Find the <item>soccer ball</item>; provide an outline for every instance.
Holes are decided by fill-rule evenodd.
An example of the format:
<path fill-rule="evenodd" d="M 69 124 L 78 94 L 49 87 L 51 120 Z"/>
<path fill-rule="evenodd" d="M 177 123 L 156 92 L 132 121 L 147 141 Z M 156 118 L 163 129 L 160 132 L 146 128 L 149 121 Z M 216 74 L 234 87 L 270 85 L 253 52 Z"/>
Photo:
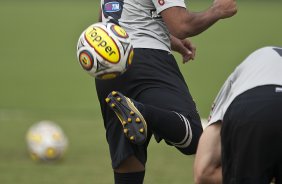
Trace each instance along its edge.
<path fill-rule="evenodd" d="M 133 55 L 133 48 L 130 37 L 124 29 L 117 25 L 112 23 L 95 23 L 87 28 L 80 36 L 77 45 L 77 57 L 80 64 L 85 71 L 92 76 L 98 79 L 112 79 L 120 75 L 126 71 L 130 65 L 132 61 Z"/>
<path fill-rule="evenodd" d="M 29 153 L 32 159 L 36 161 L 55 161 L 60 160 L 63 156 L 67 148 L 68 144 L 68 140 L 63 131 L 58 125 L 51 121 L 44 120 L 37 123 L 36 123 L 29 128 L 26 135 L 26 140 Z"/>

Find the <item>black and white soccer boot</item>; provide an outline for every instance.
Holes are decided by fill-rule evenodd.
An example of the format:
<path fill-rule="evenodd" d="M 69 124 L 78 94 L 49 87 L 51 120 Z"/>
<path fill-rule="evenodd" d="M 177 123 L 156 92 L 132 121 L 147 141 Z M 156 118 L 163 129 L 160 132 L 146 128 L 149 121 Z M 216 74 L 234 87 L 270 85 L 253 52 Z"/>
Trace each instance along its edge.
<path fill-rule="evenodd" d="M 119 119 L 123 127 L 123 131 L 125 135 L 132 143 L 140 145 L 144 143 L 146 141 L 147 135 L 147 125 L 145 120 L 143 116 L 137 108 L 132 100 L 119 92 L 113 91 L 108 96 L 105 100 L 109 106 L 115 113 Z"/>

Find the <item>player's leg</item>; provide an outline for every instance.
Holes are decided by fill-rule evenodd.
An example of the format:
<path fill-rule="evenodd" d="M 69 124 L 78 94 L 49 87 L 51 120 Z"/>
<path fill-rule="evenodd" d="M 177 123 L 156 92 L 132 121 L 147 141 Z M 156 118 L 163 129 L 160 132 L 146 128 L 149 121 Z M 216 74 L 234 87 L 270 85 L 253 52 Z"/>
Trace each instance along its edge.
<path fill-rule="evenodd" d="M 107 120 L 105 124 L 107 141 L 109 145 L 110 152 L 114 174 L 115 184 L 132 184 L 130 183 L 142 184 L 143 182 L 145 171 L 145 167 L 147 156 L 147 146 L 151 136 L 150 132 L 148 132 L 147 138 L 145 143 L 141 145 L 132 144 L 124 135 L 121 124 L 114 114 L 111 115 L 104 118 Z"/>
<path fill-rule="evenodd" d="M 131 156 L 127 158 L 115 169 L 114 170 L 114 174 L 115 184 L 142 184 L 144 179 L 145 173 L 145 169 L 143 164 L 134 156 Z"/>
<path fill-rule="evenodd" d="M 153 130 L 155 134 L 159 137 L 174 145 L 182 152 L 186 154 L 191 154 L 195 153 L 198 141 L 199 138 L 202 132 L 202 128 L 196 106 L 193 100 L 183 77 L 173 56 L 165 51 L 142 49 L 137 49 L 135 52 L 134 61 L 131 70 L 128 70 L 126 74 L 121 77 L 128 79 L 132 88 L 129 93 L 123 95 L 127 96 L 121 98 L 118 94 L 116 99 L 111 93 L 106 100 L 108 104 L 115 112 L 121 121 L 126 133 L 129 133 L 128 139 L 132 138 L 135 144 L 135 138 L 142 137 L 137 131 L 146 126 L 148 120 L 148 128 Z M 126 97 L 130 97 L 131 101 L 135 101 L 135 104 L 146 117 L 145 120 L 147 122 L 141 121 L 141 127 L 134 122 L 131 124 L 126 120 L 132 115 L 128 114 L 133 110 L 134 114 L 138 114 L 131 106 L 129 102 L 123 103 L 125 101 L 118 102 L 122 99 L 126 99 Z M 133 129 L 138 134 L 132 135 L 130 129 Z M 136 120 L 134 116 L 134 119 L 130 118 L 130 121 Z M 138 121 L 141 119 L 139 114 Z M 144 105 L 137 105 L 141 103 Z M 122 85 L 128 85 L 123 83 Z"/>
<path fill-rule="evenodd" d="M 137 96 L 138 102 L 126 97 L 120 93 L 115 91 L 109 94 L 108 98 L 106 100 L 119 119 L 123 126 L 125 136 L 133 143 L 142 145 L 146 139 L 147 129 L 147 122 L 148 124 L 148 128 L 158 137 L 173 145 L 185 154 L 191 154 L 195 153 L 199 137 L 202 133 L 202 129 L 198 116 L 190 116 L 194 113 L 189 113 L 189 107 L 185 102 L 185 98 L 180 98 L 182 97 L 173 93 L 175 92 L 157 88 L 153 88 L 145 90 Z M 145 103 L 140 103 L 141 101 Z"/>
<path fill-rule="evenodd" d="M 263 86 L 247 91 L 235 99 L 228 109 L 224 117 L 221 136 L 222 140 L 222 161 L 223 183 L 229 184 L 233 183 L 248 184 L 269 184 L 275 175 L 275 171 L 278 163 L 280 163 L 282 158 L 282 148 L 281 144 L 282 136 L 281 134 L 282 130 L 282 116 L 281 112 L 282 106 L 282 94 L 275 93 L 275 87 L 271 86 Z"/>
<path fill-rule="evenodd" d="M 195 154 L 198 143 L 199 138 L 202 132 L 202 128 L 199 117 L 192 103 L 192 101 L 188 100 L 185 93 L 181 94 L 176 93 L 167 89 L 156 88 L 152 88 L 144 91 L 136 98 L 143 104 L 140 109 L 146 120 L 149 128 L 155 135 L 158 142 L 163 139 L 169 144 L 173 145 L 183 153 L 186 154 Z"/>
<path fill-rule="evenodd" d="M 149 130 L 147 133 L 147 137 L 145 143 L 141 145 L 132 144 L 124 135 L 123 129 L 122 125 L 119 120 L 114 113 L 107 104 L 105 100 L 108 93 L 112 88 L 121 90 L 126 93 L 126 88 L 120 89 L 119 86 L 123 88 L 124 80 L 115 79 L 117 80 L 105 81 L 96 81 L 97 92 L 100 102 L 102 115 L 104 120 L 104 124 L 106 131 L 106 136 L 109 147 L 112 164 L 114 175 L 115 184 L 130 184 L 134 183 L 138 184 L 142 184 L 144 179 L 145 171 L 145 167 L 147 156 L 147 146 L 150 140 L 151 136 L 151 132 Z"/>
<path fill-rule="evenodd" d="M 130 98 L 137 100 L 143 98 L 141 94 L 148 89 L 156 88 L 160 88 L 156 94 L 154 95 L 156 99 L 150 100 L 159 104 L 154 112 L 160 112 L 155 114 L 166 120 L 169 115 L 172 119 L 168 122 L 181 125 L 181 132 L 176 132 L 170 131 L 170 134 L 184 134 L 189 138 L 187 120 L 192 122 L 192 126 L 193 137 L 189 146 L 184 148 L 177 147 L 183 152 L 187 154 L 195 152 L 195 148 L 198 142 L 198 138 L 202 131 L 200 120 L 193 101 L 183 78 L 172 55 L 169 53 L 164 51 L 147 49 L 135 49 L 134 60 L 129 70 L 119 77 L 113 80 L 103 81 L 96 80 L 96 88 L 100 103 L 105 125 L 107 138 L 109 144 L 113 168 L 117 171 L 125 166 L 127 169 L 127 173 L 132 173 L 133 169 L 128 165 L 126 161 L 130 156 L 134 156 L 144 166 L 146 162 L 147 154 L 147 146 L 152 134 L 151 130 L 148 127 L 146 140 L 144 144 L 138 145 L 130 143 L 128 137 L 124 135 L 124 130 L 123 121 L 119 121 L 119 119 L 111 109 L 111 104 L 107 105 L 105 99 L 112 90 L 118 91 Z M 174 98 L 176 97 L 181 102 L 165 100 L 166 99 L 173 99 L 168 96 L 162 96 L 157 93 L 163 91 L 164 88 L 174 92 Z M 162 109 L 166 109 L 165 105 L 173 105 L 169 111 L 161 112 Z M 172 142 L 180 143 L 180 139 L 174 140 L 171 138 L 167 138 Z M 193 132 L 194 123 L 198 131 Z M 151 96 L 152 94 L 146 92 L 147 96 Z M 119 101 L 116 97 L 116 102 L 119 103 Z M 175 121 L 181 123 L 174 123 Z M 130 111 L 128 111 L 130 116 Z M 184 139 L 182 135 L 182 140 Z M 187 141 L 185 137 L 185 142 Z"/>

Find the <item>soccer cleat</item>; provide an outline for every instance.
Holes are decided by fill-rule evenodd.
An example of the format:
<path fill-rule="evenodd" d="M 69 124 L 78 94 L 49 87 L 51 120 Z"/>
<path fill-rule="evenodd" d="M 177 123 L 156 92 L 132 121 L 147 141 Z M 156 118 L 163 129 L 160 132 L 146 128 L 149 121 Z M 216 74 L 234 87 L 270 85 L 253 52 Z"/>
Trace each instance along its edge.
<path fill-rule="evenodd" d="M 124 133 L 127 134 L 128 133 L 128 129 L 124 128 Z"/>
<path fill-rule="evenodd" d="M 147 135 L 147 125 L 145 120 L 143 116 L 139 111 L 131 100 L 120 93 L 115 91 L 112 91 L 108 96 L 105 101 L 109 106 L 115 113 L 119 119 L 123 127 L 123 131 L 126 137 L 133 143 L 138 145 L 142 144 L 146 141 Z"/>
<path fill-rule="evenodd" d="M 111 101 L 109 100 L 111 99 L 107 98 L 104 100 L 108 103 Z"/>

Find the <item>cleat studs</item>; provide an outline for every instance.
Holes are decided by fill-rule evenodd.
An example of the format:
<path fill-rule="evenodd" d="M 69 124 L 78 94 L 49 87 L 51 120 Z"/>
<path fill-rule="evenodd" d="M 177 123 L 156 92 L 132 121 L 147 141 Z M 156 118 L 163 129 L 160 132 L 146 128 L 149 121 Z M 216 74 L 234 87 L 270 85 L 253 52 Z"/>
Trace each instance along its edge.
<path fill-rule="evenodd" d="M 140 129 L 139 130 L 140 133 L 144 133 L 144 128 L 142 128 Z"/>
<path fill-rule="evenodd" d="M 124 129 L 123 131 L 126 135 L 127 134 L 129 130 L 128 129 Z"/>
<path fill-rule="evenodd" d="M 137 122 L 135 123 L 140 123 L 141 122 L 140 118 L 137 117 L 135 121 Z"/>
<path fill-rule="evenodd" d="M 115 96 L 117 95 L 117 92 L 116 91 L 112 91 L 112 95 Z"/>
<path fill-rule="evenodd" d="M 132 111 L 130 111 L 130 115 L 134 116 L 132 115 L 136 114 Z"/>
<path fill-rule="evenodd" d="M 112 102 L 111 107 L 114 108 L 115 106 L 114 102 L 113 104 Z"/>
<path fill-rule="evenodd" d="M 129 118 L 126 120 L 130 123 L 133 121 L 131 120 L 133 119 Z"/>
<path fill-rule="evenodd" d="M 132 135 L 130 138 L 131 141 L 134 141 L 135 139 L 134 135 L 133 137 Z"/>
<path fill-rule="evenodd" d="M 105 100 L 108 104 L 110 102 L 110 98 L 106 98 Z"/>
<path fill-rule="evenodd" d="M 128 123 L 126 121 L 122 121 L 122 125 L 124 126 Z"/>
<path fill-rule="evenodd" d="M 117 99 L 118 102 L 121 102 L 122 99 L 119 97 Z"/>

